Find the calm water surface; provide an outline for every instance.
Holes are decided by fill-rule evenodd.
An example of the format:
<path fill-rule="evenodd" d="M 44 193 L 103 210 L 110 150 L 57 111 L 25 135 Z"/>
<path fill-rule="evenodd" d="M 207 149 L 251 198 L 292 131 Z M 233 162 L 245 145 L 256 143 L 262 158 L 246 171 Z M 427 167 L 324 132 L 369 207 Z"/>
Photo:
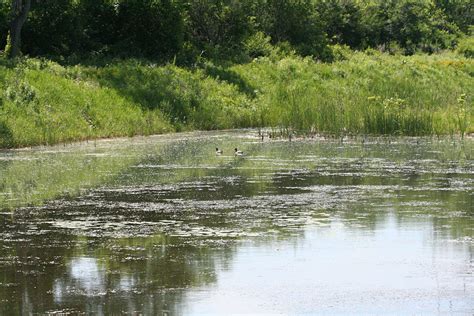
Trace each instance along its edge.
<path fill-rule="evenodd" d="M 408 138 L 327 140 L 319 138 L 293 141 L 258 141 L 255 130 L 218 133 L 199 133 L 104 141 L 93 143 L 0 152 L 0 314 L 145 314 L 149 315 L 254 313 L 291 314 L 344 314 L 348 313 L 397 314 L 438 314 L 453 313 L 469 315 L 474 314 L 474 140 L 461 141 Z M 245 151 L 245 157 L 233 157 L 234 146 Z M 215 147 L 223 148 L 225 155 L 215 156 Z"/>

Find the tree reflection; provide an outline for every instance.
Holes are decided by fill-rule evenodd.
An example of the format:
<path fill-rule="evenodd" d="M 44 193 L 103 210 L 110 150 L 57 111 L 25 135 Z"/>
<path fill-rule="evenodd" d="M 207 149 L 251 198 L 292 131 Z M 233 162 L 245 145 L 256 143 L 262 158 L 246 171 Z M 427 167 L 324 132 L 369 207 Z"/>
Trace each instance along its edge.
<path fill-rule="evenodd" d="M 125 148 L 105 147 L 99 150 L 108 157 L 104 159 L 90 158 L 91 151 L 86 150 L 73 159 L 70 155 L 51 160 L 44 173 L 21 173 L 16 181 L 33 183 L 32 188 L 48 186 L 48 176 L 54 179 L 43 198 L 60 195 L 62 185 L 78 189 L 77 193 L 49 203 L 42 207 L 32 207 L 0 214 L 0 314 L 24 314 L 63 310 L 99 314 L 139 313 L 154 314 L 163 311 L 178 314 L 189 289 L 217 284 L 220 271 L 231 269 L 235 255 L 245 240 L 268 245 L 274 238 L 295 241 L 302 240 L 309 229 L 332 231 L 331 225 L 340 224 L 347 230 L 376 235 L 379 228 L 393 221 L 400 227 L 428 225 L 438 240 L 474 238 L 474 231 L 472 163 L 463 152 L 472 150 L 473 142 L 466 142 L 457 147 L 441 142 L 417 144 L 413 139 L 402 139 L 394 143 L 374 142 L 341 144 L 335 141 L 259 142 L 229 134 L 217 138 L 201 137 L 138 143 Z M 2 188 L 14 188 L 13 173 L 26 166 L 32 170 L 41 168 L 41 163 L 13 162 L 2 166 L 7 171 Z M 245 157 L 215 156 L 215 147 L 224 148 L 240 147 L 249 154 Z M 88 182 L 91 189 L 83 193 L 78 190 Z M 56 172 L 54 168 L 66 165 L 73 167 Z M 21 196 L 27 184 L 22 184 L 16 195 Z"/>

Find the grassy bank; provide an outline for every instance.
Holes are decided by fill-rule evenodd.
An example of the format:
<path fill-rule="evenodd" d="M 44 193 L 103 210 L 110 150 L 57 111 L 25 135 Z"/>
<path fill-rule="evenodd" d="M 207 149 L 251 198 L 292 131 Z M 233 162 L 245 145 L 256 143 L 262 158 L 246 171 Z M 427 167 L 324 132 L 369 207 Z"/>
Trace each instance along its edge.
<path fill-rule="evenodd" d="M 145 111 L 140 105 L 126 100 L 115 90 L 101 87 L 92 81 L 80 81 L 70 77 L 67 69 L 53 63 L 31 59 L 27 59 L 13 65 L 7 64 L 0 65 L 0 85 L 2 89 L 0 108 L 0 147 L 14 147 L 65 142 L 102 137 L 111 137 L 129 135 L 158 133 L 173 130 L 170 125 L 159 111 Z"/>
<path fill-rule="evenodd" d="M 205 63 L 190 69 L 169 65 L 160 66 L 144 61 L 118 61 L 98 66 L 63 66 L 47 60 L 25 59 L 15 63 L 0 61 L 0 86 L 2 90 L 0 105 L 0 147 L 15 147 L 63 142 L 94 138 L 160 133 L 174 131 L 199 129 L 203 130 L 259 126 L 273 126 L 278 132 L 313 133 L 319 132 L 337 134 L 349 133 L 411 135 L 462 135 L 474 131 L 473 123 L 474 85 L 474 61 L 455 54 L 408 56 L 392 56 L 375 53 L 344 53 L 341 60 L 330 64 L 319 63 L 298 57 L 274 58 L 261 58 L 247 64 L 226 67 Z"/>
<path fill-rule="evenodd" d="M 235 72 L 242 76 L 243 80 L 257 89 L 258 93 L 257 102 L 261 110 L 264 125 L 279 127 L 284 131 L 289 129 L 298 132 L 324 132 L 339 134 L 439 135 L 446 134 L 452 135 L 473 132 L 474 78 L 474 63 L 472 59 L 460 58 L 454 55 L 423 56 L 392 56 L 375 53 L 371 55 L 357 53 L 348 55 L 347 59 L 331 64 L 319 64 L 307 59 L 288 58 L 275 62 L 263 59 L 247 65 L 234 67 Z"/>

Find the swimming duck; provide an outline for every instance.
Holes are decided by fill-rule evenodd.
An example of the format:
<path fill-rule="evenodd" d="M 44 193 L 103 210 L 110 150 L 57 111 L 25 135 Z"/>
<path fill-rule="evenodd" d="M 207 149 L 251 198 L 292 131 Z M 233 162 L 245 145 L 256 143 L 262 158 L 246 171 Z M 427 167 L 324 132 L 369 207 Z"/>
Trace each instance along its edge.
<path fill-rule="evenodd" d="M 223 151 L 218 148 L 216 148 L 216 153 L 215 151 L 216 155 L 222 155 L 223 153 Z"/>
<path fill-rule="evenodd" d="M 235 150 L 234 155 L 237 156 L 243 156 L 244 154 L 244 152 L 237 149 L 237 148 L 233 149 Z"/>

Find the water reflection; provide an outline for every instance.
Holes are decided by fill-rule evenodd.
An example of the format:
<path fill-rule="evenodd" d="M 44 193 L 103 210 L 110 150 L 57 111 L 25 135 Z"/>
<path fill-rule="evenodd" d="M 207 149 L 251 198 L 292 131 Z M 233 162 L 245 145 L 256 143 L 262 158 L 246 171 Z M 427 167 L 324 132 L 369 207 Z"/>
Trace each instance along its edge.
<path fill-rule="evenodd" d="M 382 139 L 345 141 L 313 140 L 258 142 L 254 131 L 244 132 L 185 134 L 174 138 L 167 136 L 48 149 L 4 153 L 0 155 L 0 186 L 4 199 L 0 201 L 2 208 L 48 201 L 42 205 L 19 208 L 0 213 L 0 314 L 54 313 L 121 314 L 156 314 L 164 311 L 171 314 L 246 312 L 289 313 L 386 312 L 400 313 L 469 312 L 473 310 L 474 280 L 473 140 L 460 143 L 404 138 L 394 139 L 389 143 Z M 248 154 L 244 157 L 214 156 L 215 147 L 227 147 L 240 147 Z"/>

